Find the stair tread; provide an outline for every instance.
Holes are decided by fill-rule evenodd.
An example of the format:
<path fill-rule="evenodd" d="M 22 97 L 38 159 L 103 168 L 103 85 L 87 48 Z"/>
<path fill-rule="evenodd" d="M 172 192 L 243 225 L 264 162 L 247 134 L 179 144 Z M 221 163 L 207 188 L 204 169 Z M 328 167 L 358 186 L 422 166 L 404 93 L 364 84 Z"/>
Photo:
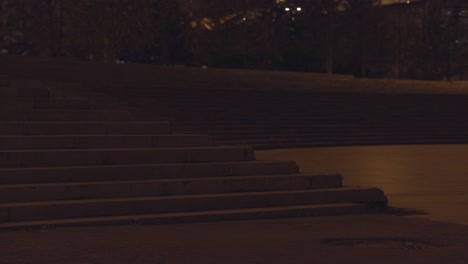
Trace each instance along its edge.
<path fill-rule="evenodd" d="M 107 181 L 97 181 L 75 182 L 42 183 L 24 184 L 6 184 L 0 185 L 0 189 L 14 188 L 37 187 L 64 186 L 73 186 L 96 185 L 128 184 L 151 183 L 183 182 L 184 181 L 209 181 L 226 180 L 224 181 L 234 180 L 265 179 L 279 178 L 292 177 L 303 177 L 307 178 L 312 177 L 317 177 L 336 176 L 339 174 L 322 174 L 300 173 L 291 174 L 282 174 L 260 175 L 249 175 L 214 177 L 205 177 L 183 178 L 165 178 L 149 180 L 129 180 Z"/>
<path fill-rule="evenodd" d="M 171 166 L 169 167 L 178 166 L 197 166 L 222 165 L 227 164 L 225 165 L 240 164 L 251 164 L 258 163 L 256 164 L 271 163 L 277 164 L 286 163 L 292 163 L 292 161 L 271 161 L 253 160 L 251 161 L 231 161 L 233 162 L 226 161 L 214 162 L 192 163 L 185 163 L 149 164 L 126 164 L 104 165 L 100 165 L 78 166 L 64 166 L 42 167 L 26 167 L 0 168 L 0 172 L 5 171 L 20 171 L 50 170 L 73 169 L 82 169 L 87 168 L 85 169 L 102 168 L 118 168 L 139 167 L 137 168 L 146 167 L 156 167 Z"/>
<path fill-rule="evenodd" d="M 19 111 L 13 111 L 16 113 L 27 113 L 38 112 L 42 113 L 53 112 L 74 112 L 72 113 L 79 112 L 129 112 L 128 110 L 124 110 L 104 109 L 34 109 L 32 110 L 26 109 Z"/>
<path fill-rule="evenodd" d="M 24 122 L 18 121 L 0 121 L 0 125 L 3 124 L 169 124 L 169 122 L 165 121 L 104 121 L 100 122 L 96 121 L 43 121 L 45 122 L 37 121 Z"/>
<path fill-rule="evenodd" d="M 146 201 L 169 200 L 199 198 L 210 198 L 215 199 L 218 197 L 226 197 L 258 196 L 274 194 L 308 193 L 332 192 L 347 191 L 362 191 L 381 190 L 373 187 L 339 187 L 337 188 L 311 189 L 293 190 L 267 191 L 263 191 L 236 193 L 226 193 L 204 194 L 176 195 L 160 196 L 140 197 L 118 198 L 87 199 L 73 200 L 63 200 L 47 201 L 29 202 L 7 203 L 0 203 L 0 208 L 4 207 L 17 207 L 40 206 L 75 204 L 109 203 L 118 202 L 131 202 Z"/>
<path fill-rule="evenodd" d="M 165 134 L 76 134 L 44 135 L 0 135 L 0 138 L 76 138 L 81 137 L 85 138 L 96 137 L 181 137 L 185 136 L 190 137 L 204 137 L 209 135 L 199 134 L 180 134 L 169 133 Z"/>
<path fill-rule="evenodd" d="M 249 149 L 251 146 L 209 146 L 205 147 L 165 147 L 157 148 L 159 147 L 145 148 L 140 147 L 136 148 L 110 148 L 76 149 L 42 149 L 20 150 L 0 150 L 0 153 L 7 152 L 19 152 L 17 153 L 26 152 L 80 152 L 103 151 L 114 152 L 119 151 L 133 151 L 146 150 L 144 151 L 153 150 L 202 150 L 225 149 Z"/>
<path fill-rule="evenodd" d="M 224 216 L 232 214 L 269 212 L 290 210 L 311 209 L 334 208 L 341 208 L 345 207 L 366 209 L 366 206 L 361 204 L 345 203 L 334 203 L 332 204 L 298 205 L 288 206 L 267 207 L 263 207 L 240 209 L 218 210 L 183 212 L 171 213 L 147 214 L 116 216 L 93 217 L 81 218 L 73 218 L 49 220 L 29 221 L 0 223 L 0 229 L 5 228 L 45 227 L 45 226 L 73 224 L 77 225 L 89 223 L 96 223 L 101 222 L 109 224 L 113 221 L 116 223 L 127 222 L 135 222 L 140 219 L 142 220 L 147 219 L 156 219 L 180 217 L 207 216 Z"/>

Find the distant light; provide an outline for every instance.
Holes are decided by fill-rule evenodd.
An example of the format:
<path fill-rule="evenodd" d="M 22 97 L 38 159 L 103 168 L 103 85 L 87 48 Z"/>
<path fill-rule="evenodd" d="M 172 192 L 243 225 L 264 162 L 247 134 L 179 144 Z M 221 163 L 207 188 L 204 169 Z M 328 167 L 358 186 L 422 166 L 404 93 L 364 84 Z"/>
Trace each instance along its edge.
<path fill-rule="evenodd" d="M 298 11 L 302 11 L 302 8 L 301 7 L 297 7 L 296 11 L 297 10 Z"/>
<path fill-rule="evenodd" d="M 287 7 L 286 6 L 285 11 L 290 11 L 290 9 L 291 8 Z"/>
<path fill-rule="evenodd" d="M 408 0 L 406 2 L 406 4 L 410 4 L 411 2 L 412 1 Z"/>
<path fill-rule="evenodd" d="M 244 16 L 243 20 L 245 21 L 246 19 Z"/>

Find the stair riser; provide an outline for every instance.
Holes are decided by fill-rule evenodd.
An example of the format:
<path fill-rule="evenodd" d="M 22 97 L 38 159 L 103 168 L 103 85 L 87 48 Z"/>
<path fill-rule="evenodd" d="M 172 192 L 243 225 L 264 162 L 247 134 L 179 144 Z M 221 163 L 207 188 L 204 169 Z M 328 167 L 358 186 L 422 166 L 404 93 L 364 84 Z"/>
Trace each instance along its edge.
<path fill-rule="evenodd" d="M 263 163 L 249 162 L 244 163 L 231 163 L 189 164 L 162 165 L 142 166 L 124 166 L 112 167 L 108 166 L 98 167 L 53 168 L 41 169 L 0 169 L 0 184 L 22 184 L 45 183 L 72 182 L 107 181 L 138 180 L 145 180 L 171 178 L 211 177 L 255 175 L 292 174 L 298 172 L 298 165 L 294 162 L 267 162 Z"/>
<path fill-rule="evenodd" d="M 353 191 L 348 190 L 298 193 L 276 194 L 264 194 L 241 196 L 201 197 L 197 198 L 190 196 L 186 199 L 168 198 L 154 200 L 132 201 L 121 201 L 90 203 L 82 203 L 34 206 L 22 206 L 0 207 L 0 222 L 25 221 L 52 219 L 106 216 L 113 215 L 127 215 L 157 213 L 182 212 L 209 210 L 233 209 L 276 206 L 336 203 L 344 202 L 349 203 L 365 203 L 369 201 L 376 202 L 380 201 L 385 202 L 386 200 L 381 191 L 376 189 Z"/>
<path fill-rule="evenodd" d="M 169 123 L 92 123 L 65 123 L 0 123 L 0 134 L 7 135 L 71 135 L 84 134 L 88 135 L 93 134 L 164 134 L 171 133 L 171 129 Z"/>
<path fill-rule="evenodd" d="M 0 201 L 7 203 L 20 202 L 83 199 L 116 198 L 135 197 L 151 196 L 170 195 L 200 194 L 244 192 L 284 190 L 291 190 L 323 188 L 340 187 L 342 180 L 340 175 L 315 176 L 305 177 L 307 176 L 288 175 L 284 176 L 252 177 L 239 177 L 223 179 L 206 179 L 202 180 L 198 179 L 190 180 L 149 182 L 139 183 L 124 183 L 90 184 L 74 186 L 67 185 L 53 186 L 42 186 L 26 187 L 18 186 L 0 187 Z"/>
<path fill-rule="evenodd" d="M 213 145 L 211 139 L 207 136 L 200 135 L 196 136 L 186 135 L 188 136 L 136 136 L 132 137 L 128 136 L 106 136 L 72 137 L 52 137 L 42 138 L 18 137 L 0 137 L 0 149 L 5 150 L 59 149 L 80 149 L 103 148 L 134 148 L 179 147 L 196 147 L 209 146 Z"/>
<path fill-rule="evenodd" d="M 105 165 L 132 164 L 153 164 L 176 163 L 199 162 L 241 161 L 255 160 L 253 150 L 249 148 L 226 148 L 224 149 L 219 148 L 215 149 L 154 149 L 146 150 L 142 149 L 118 150 L 94 150 L 46 151 L 0 151 L 0 167 L 38 167 L 61 166 Z"/>

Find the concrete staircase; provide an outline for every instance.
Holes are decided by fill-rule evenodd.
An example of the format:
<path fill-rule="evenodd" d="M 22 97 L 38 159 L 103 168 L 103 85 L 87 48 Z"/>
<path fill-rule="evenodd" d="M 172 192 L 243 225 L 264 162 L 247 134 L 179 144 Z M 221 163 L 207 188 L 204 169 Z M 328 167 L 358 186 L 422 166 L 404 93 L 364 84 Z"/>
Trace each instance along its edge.
<path fill-rule="evenodd" d="M 47 82 L 48 92 L 33 91 L 44 97 L 49 91 L 56 95 L 69 95 L 73 89 L 73 99 L 91 99 L 91 110 L 108 110 L 109 106 L 130 111 L 132 120 L 138 112 L 139 120 L 153 121 L 155 116 L 171 123 L 171 131 L 178 133 L 195 133 L 211 135 L 215 145 L 248 145 L 256 149 L 384 144 L 413 144 L 468 143 L 468 86 L 466 82 L 447 82 L 381 79 L 363 79 L 337 75 L 269 71 L 184 67 L 171 67 L 151 65 L 102 63 L 60 59 L 2 56 L 0 63 L 0 74 L 10 75 L 15 79 L 33 79 Z M 23 93 L 34 92 L 26 86 Z M 80 87 L 70 81 L 78 82 L 85 85 Z M 129 113 L 121 112 L 118 120 Z M 45 110 L 41 102 L 36 105 Z M 115 107 L 116 101 L 121 107 Z"/>
<path fill-rule="evenodd" d="M 182 133 L 199 133 L 211 135 L 217 145 L 249 145 L 256 149 L 359 145 L 410 144 L 468 143 L 468 95 L 432 94 L 417 94 L 359 93 L 346 93 L 259 91 L 206 90 L 172 89 L 153 89 L 130 86 L 118 89 L 115 95 L 135 106 L 150 112 L 164 113 L 172 123 L 174 131 Z"/>
<path fill-rule="evenodd" d="M 18 229 L 60 226 L 139 223 L 168 223 L 305 216 L 336 215 L 367 212 L 376 206 L 382 207 L 386 206 L 386 198 L 381 190 L 375 188 L 343 187 L 341 174 L 301 174 L 295 162 L 256 161 L 253 148 L 245 146 L 218 146 L 207 135 L 174 133 L 165 116 L 144 112 L 109 97 L 91 93 L 78 95 L 72 91 L 86 91 L 75 87 L 67 91 L 54 88 L 65 86 L 51 83 L 10 81 L 3 75 L 0 79 L 1 96 L 0 119 L 0 229 Z"/>

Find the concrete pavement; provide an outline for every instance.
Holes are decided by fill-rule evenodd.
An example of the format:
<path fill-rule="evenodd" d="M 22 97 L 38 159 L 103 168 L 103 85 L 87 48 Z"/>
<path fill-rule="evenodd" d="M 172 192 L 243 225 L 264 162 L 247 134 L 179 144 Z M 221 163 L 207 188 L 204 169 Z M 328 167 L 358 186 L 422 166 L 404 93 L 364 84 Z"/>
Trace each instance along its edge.
<path fill-rule="evenodd" d="M 468 145 L 398 145 L 394 146 L 371 146 L 292 149 L 261 151 L 256 151 L 257 160 L 295 160 L 299 165 L 301 172 L 338 172 L 343 175 L 344 185 L 353 186 L 357 185 L 378 187 L 384 190 L 389 200 L 389 206 L 417 210 L 421 210 L 427 214 L 418 216 L 436 220 L 465 224 L 468 224 Z"/>
<path fill-rule="evenodd" d="M 351 147 L 258 151 L 257 159 L 297 159 L 302 172 L 328 172 L 337 171 L 343 174 L 346 185 L 377 185 L 385 191 L 389 198 L 390 206 L 423 211 L 427 214 L 405 215 L 395 213 L 370 214 L 330 217 L 295 218 L 168 225 L 136 225 L 93 227 L 77 227 L 23 231 L 10 231 L 0 232 L 0 264 L 19 263 L 172 263 L 361 263 L 376 263 L 383 264 L 406 263 L 437 264 L 441 263 L 468 264 L 468 225 L 467 204 L 468 167 L 465 162 L 468 152 L 468 145 L 421 145 L 417 146 L 391 146 Z"/>
<path fill-rule="evenodd" d="M 466 247 L 468 240 L 468 226 L 431 221 L 425 219 L 386 215 L 356 215 L 352 216 L 324 217 L 247 221 L 146 226 L 135 225 L 110 227 L 79 227 L 32 231 L 0 232 L 0 252 L 2 264 L 19 263 L 150 263 L 160 264 L 199 263 L 207 264 L 232 263 L 238 264 L 255 263 L 350 263 L 363 264 L 372 263 L 387 264 L 404 263 L 419 264 L 437 264 L 441 263 L 460 264 L 468 264 L 468 254 Z"/>

